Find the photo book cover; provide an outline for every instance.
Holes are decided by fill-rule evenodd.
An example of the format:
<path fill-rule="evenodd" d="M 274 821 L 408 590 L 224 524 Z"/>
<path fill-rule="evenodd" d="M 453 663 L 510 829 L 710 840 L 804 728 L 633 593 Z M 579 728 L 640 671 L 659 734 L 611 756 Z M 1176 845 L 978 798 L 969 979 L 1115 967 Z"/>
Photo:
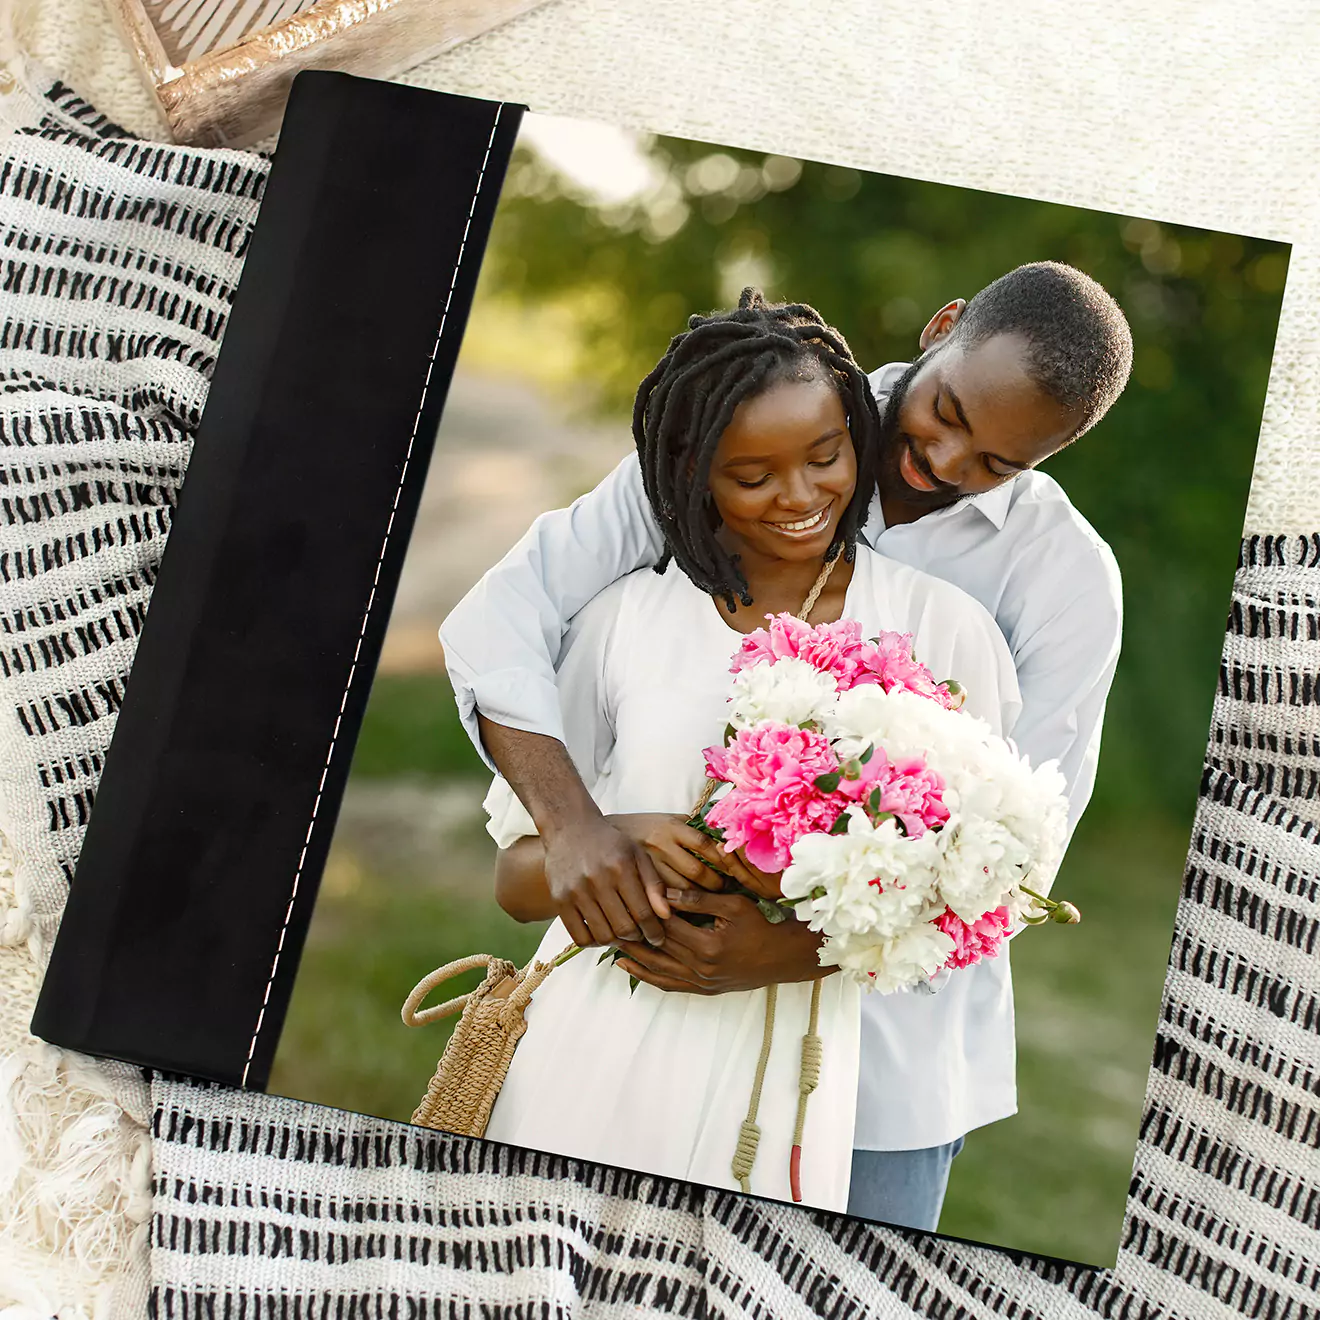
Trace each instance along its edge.
<path fill-rule="evenodd" d="M 374 670 L 347 680 L 370 687 L 357 737 L 333 745 L 344 792 L 305 832 L 327 851 L 319 874 L 299 872 L 310 923 L 281 950 L 287 1007 L 264 1089 L 279 1095 L 1094 1266 L 1114 1262 L 1198 790 L 1226 614 L 1288 266 L 1287 244 L 591 123 L 525 114 L 500 188 L 471 303 Z"/>

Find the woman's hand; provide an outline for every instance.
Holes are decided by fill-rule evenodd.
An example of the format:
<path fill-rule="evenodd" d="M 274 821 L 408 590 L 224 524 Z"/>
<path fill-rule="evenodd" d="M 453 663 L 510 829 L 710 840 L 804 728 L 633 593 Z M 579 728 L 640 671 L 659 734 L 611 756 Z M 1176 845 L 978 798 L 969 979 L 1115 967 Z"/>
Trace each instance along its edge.
<path fill-rule="evenodd" d="M 634 813 L 608 816 L 610 823 L 646 850 L 656 870 L 669 887 L 682 890 L 696 887 L 718 892 L 723 888 L 725 876 L 731 876 L 744 884 L 751 877 L 744 862 L 725 852 L 714 839 L 687 824 L 685 817 L 667 813 Z"/>
<path fill-rule="evenodd" d="M 776 903 L 783 897 L 781 886 L 782 872 L 768 873 L 751 864 L 740 849 L 735 855 L 742 869 L 738 875 L 741 883 L 759 897 Z"/>
<path fill-rule="evenodd" d="M 708 995 L 750 990 L 774 984 L 820 979 L 837 969 L 821 966 L 818 953 L 823 937 L 795 918 L 775 924 L 768 923 L 751 900 L 737 894 L 712 894 L 691 889 L 672 891 L 667 895 L 677 918 L 680 913 L 699 914 L 713 920 L 713 925 L 699 927 L 679 918 L 668 923 L 669 935 L 662 950 L 637 942 L 619 944 L 625 956 L 615 965 L 660 990 Z"/>

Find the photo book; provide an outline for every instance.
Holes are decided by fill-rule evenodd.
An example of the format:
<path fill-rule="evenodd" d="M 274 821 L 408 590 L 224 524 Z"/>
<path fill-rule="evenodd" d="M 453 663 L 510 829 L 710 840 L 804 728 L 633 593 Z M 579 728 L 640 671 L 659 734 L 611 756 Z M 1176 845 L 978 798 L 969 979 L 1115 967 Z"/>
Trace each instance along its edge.
<path fill-rule="evenodd" d="M 1220 650 L 1289 261 L 1288 244 L 784 156 L 755 145 L 696 142 L 338 74 L 308 72 L 294 89 L 32 1029 L 46 1041 L 140 1066 L 1056 1259 L 1107 1267 L 1116 1255 L 1219 671 Z"/>

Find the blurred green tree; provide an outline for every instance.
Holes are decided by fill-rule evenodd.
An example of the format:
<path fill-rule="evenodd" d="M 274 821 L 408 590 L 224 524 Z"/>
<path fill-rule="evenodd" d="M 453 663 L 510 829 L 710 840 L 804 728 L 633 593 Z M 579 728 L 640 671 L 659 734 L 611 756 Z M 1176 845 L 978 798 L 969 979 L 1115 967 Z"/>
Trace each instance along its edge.
<path fill-rule="evenodd" d="M 1188 820 L 1199 777 L 1231 583 L 1287 270 L 1288 245 L 747 151 L 657 137 L 646 145 L 660 182 L 630 203 L 602 206 L 529 150 L 521 148 L 512 163 L 483 272 L 487 292 L 529 304 L 553 302 L 573 307 L 584 393 L 601 412 L 625 412 L 640 381 L 690 314 L 731 304 L 743 284 L 759 284 L 770 297 L 809 302 L 844 333 L 864 368 L 915 356 L 919 331 L 934 311 L 1024 262 L 1053 258 L 1084 269 L 1112 292 L 1130 319 L 1135 341 L 1134 372 L 1126 393 L 1098 428 L 1047 465 L 1116 554 L 1125 578 L 1125 651 L 1110 701 L 1094 814 L 1160 811 Z"/>

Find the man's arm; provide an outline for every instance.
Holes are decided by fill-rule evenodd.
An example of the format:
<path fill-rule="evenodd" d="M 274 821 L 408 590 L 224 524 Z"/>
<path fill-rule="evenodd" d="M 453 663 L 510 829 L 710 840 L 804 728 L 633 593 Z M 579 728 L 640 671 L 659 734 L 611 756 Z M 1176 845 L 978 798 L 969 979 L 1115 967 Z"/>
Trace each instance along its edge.
<path fill-rule="evenodd" d="M 510 730 L 544 735 L 563 744 L 564 739 L 554 668 L 570 621 L 587 602 L 626 573 L 658 562 L 664 544 L 646 498 L 636 455 L 627 457 L 598 486 L 565 509 L 544 513 L 500 562 L 490 569 L 444 620 L 439 633 L 461 720 L 477 751 L 492 769 L 505 770 L 482 740 L 476 713 Z M 507 745 L 520 749 L 519 767 L 538 765 L 540 743 L 516 740 Z M 505 775 L 521 798 L 523 786 L 511 775 Z M 554 785 L 553 767 L 543 767 Z"/>
<path fill-rule="evenodd" d="M 599 941 L 625 937 L 662 945 L 665 933 L 659 918 L 669 915 L 663 884 L 646 854 L 601 816 L 566 749 L 555 667 L 569 622 L 585 604 L 626 573 L 658 561 L 663 543 L 646 498 L 636 455 L 623 460 L 603 482 L 567 508 L 541 515 L 515 547 L 474 586 L 444 621 L 439 633 L 461 720 L 483 760 L 502 775 L 532 817 L 545 844 L 545 873 L 571 935 Z"/>
<path fill-rule="evenodd" d="M 624 939 L 658 946 L 666 942 L 662 920 L 670 915 L 664 886 L 650 857 L 599 811 L 562 742 L 544 735 L 507 728 L 478 715 L 481 734 L 495 763 L 537 826 L 539 847 L 530 855 L 526 844 L 519 855 L 525 863 L 533 857 L 551 906 L 546 913 L 517 917 L 528 921 L 558 914 L 574 941 L 583 947 Z M 501 892 L 497 873 L 497 897 Z"/>
<path fill-rule="evenodd" d="M 1075 827 L 1092 795 L 1098 764 L 1103 717 L 1120 652 L 1122 621 L 1121 579 L 1116 561 L 1107 546 L 1096 545 L 1089 556 L 1079 556 L 1055 600 L 1043 604 L 1040 619 L 1015 638 L 1014 656 L 1023 708 L 1011 736 L 1033 765 L 1056 759 L 1065 778 L 1069 807 L 1069 834 Z"/>

